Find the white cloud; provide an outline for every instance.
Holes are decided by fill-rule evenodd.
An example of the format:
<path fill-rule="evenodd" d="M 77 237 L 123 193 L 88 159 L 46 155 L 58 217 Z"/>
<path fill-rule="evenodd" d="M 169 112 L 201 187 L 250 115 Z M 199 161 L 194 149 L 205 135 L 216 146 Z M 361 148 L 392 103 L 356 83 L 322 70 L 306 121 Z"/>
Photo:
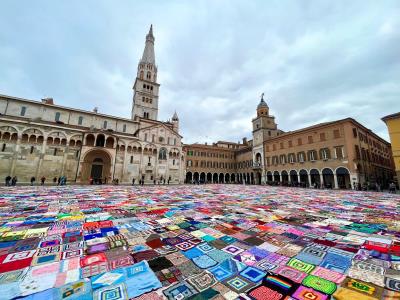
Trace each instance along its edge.
<path fill-rule="evenodd" d="M 251 137 L 251 120 L 254 116 L 260 93 L 265 91 L 267 101 L 282 130 L 292 130 L 317 123 L 351 116 L 387 139 L 387 130 L 380 117 L 398 111 L 400 65 L 398 58 L 400 51 L 400 1 L 336 1 L 332 2 L 316 1 L 297 2 L 289 1 L 155 1 L 148 3 L 121 1 L 112 4 L 108 1 L 72 1 L 61 3 L 43 0 L 23 4 L 13 1 L 0 2 L 0 93 L 39 99 L 44 96 L 53 96 L 58 104 L 91 110 L 95 105 L 102 111 L 129 118 L 132 104 L 132 87 L 136 73 L 136 67 L 143 50 L 145 37 L 150 23 L 154 23 L 156 59 L 159 68 L 160 94 L 160 119 L 169 119 L 176 108 L 181 121 L 181 130 L 185 142 L 199 142 L 223 140 L 237 141 L 246 136 Z"/>

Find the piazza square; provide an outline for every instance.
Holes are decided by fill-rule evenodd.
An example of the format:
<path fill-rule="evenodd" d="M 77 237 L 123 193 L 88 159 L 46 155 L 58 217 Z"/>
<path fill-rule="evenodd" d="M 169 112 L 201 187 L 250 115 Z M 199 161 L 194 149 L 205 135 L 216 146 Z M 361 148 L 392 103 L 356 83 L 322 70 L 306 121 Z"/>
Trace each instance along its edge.
<path fill-rule="evenodd" d="M 399 294 L 400 245 L 399 241 L 400 221 L 398 210 L 400 195 L 375 192 L 328 190 L 250 185 L 213 184 L 209 185 L 141 186 L 67 186 L 0 188 L 1 225 L 0 230 L 0 284 L 2 299 L 102 299 L 113 296 L 119 299 L 311 299 L 395 299 Z"/>

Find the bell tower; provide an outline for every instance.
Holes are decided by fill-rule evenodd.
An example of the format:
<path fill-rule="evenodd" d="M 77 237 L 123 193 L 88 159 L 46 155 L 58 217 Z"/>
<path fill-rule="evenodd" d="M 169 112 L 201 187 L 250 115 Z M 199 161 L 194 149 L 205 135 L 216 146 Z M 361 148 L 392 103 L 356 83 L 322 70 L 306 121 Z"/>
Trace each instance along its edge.
<path fill-rule="evenodd" d="M 257 117 L 252 120 L 253 126 L 253 146 L 262 145 L 264 141 L 272 137 L 276 136 L 280 132 L 277 127 L 274 116 L 269 115 L 269 108 L 267 104 L 264 100 L 264 93 L 262 93 L 260 102 L 257 107 Z"/>
<path fill-rule="evenodd" d="M 154 44 L 155 39 L 153 33 L 152 24 L 146 38 L 145 46 L 141 60 L 139 62 L 137 70 L 137 76 L 133 88 L 134 92 L 133 99 L 133 103 L 131 117 L 133 119 L 137 116 L 147 119 L 157 120 L 158 116 L 158 105 L 159 85 L 157 82 L 157 67 L 155 63 Z"/>

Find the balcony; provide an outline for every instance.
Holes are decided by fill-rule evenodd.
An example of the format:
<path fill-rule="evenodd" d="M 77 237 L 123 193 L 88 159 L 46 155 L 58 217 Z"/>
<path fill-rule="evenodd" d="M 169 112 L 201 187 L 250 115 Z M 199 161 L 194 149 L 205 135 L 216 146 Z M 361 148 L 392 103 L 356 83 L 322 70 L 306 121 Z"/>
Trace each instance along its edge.
<path fill-rule="evenodd" d="M 263 166 L 260 162 L 253 162 L 253 164 L 252 169 L 257 170 L 261 170 Z"/>

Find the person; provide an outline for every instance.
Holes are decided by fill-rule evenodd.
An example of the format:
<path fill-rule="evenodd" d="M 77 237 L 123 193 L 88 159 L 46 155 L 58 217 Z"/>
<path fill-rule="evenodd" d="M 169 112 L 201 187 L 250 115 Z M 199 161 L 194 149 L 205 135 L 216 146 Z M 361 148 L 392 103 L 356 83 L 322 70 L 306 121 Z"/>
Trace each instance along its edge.
<path fill-rule="evenodd" d="M 104 184 L 107 184 L 107 177 L 104 177 Z"/>
<path fill-rule="evenodd" d="M 154 178 L 153 183 L 155 186 L 156 184 L 156 180 Z"/>
<path fill-rule="evenodd" d="M 31 177 L 30 182 L 31 186 L 33 186 L 36 180 L 35 177 Z"/>
<path fill-rule="evenodd" d="M 380 184 L 377 182 L 375 183 L 376 187 L 376 192 L 381 192 Z"/>
<path fill-rule="evenodd" d="M 133 178 L 132 181 L 132 186 L 136 185 L 135 184 L 135 178 Z"/>
<path fill-rule="evenodd" d="M 169 177 L 167 185 L 168 184 L 169 186 L 170 182 L 170 179 Z"/>
<path fill-rule="evenodd" d="M 61 177 L 58 177 L 57 185 L 60 185 L 61 179 Z"/>
<path fill-rule="evenodd" d="M 89 180 L 90 185 L 93 185 L 93 177 L 90 177 Z"/>
<path fill-rule="evenodd" d="M 18 181 L 16 176 L 14 176 L 11 181 L 11 185 L 14 186 L 16 186 L 17 182 Z"/>
<path fill-rule="evenodd" d="M 144 183 L 144 178 L 142 178 L 141 186 L 142 185 L 143 187 Z"/>
<path fill-rule="evenodd" d="M 57 182 L 57 177 L 54 177 L 53 179 L 53 183 L 56 184 Z"/>
<path fill-rule="evenodd" d="M 10 186 L 10 182 L 12 178 L 11 177 L 9 174 L 8 176 L 6 176 L 5 180 L 5 184 L 6 186 Z"/>
<path fill-rule="evenodd" d="M 396 193 L 396 186 L 394 182 L 391 182 L 389 186 L 389 193 Z"/>
<path fill-rule="evenodd" d="M 41 185 L 43 186 L 45 183 L 46 178 L 43 176 L 41 178 Z"/>

